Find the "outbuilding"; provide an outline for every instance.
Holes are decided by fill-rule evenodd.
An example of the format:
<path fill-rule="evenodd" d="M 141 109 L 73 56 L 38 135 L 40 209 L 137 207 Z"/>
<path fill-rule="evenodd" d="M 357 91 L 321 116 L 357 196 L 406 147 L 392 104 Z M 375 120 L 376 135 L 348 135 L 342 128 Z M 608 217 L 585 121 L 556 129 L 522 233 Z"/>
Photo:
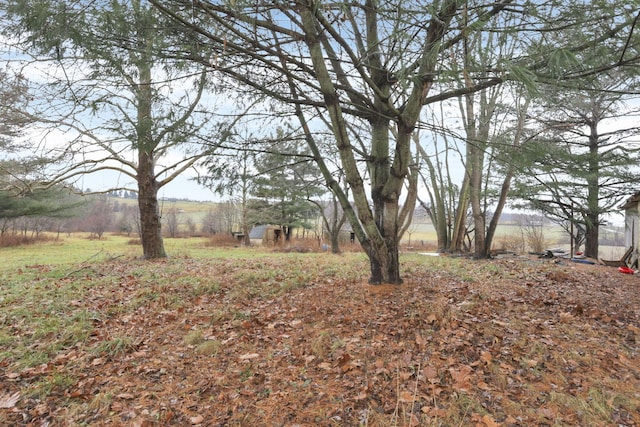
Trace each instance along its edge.
<path fill-rule="evenodd" d="M 640 256 L 640 192 L 637 192 L 626 200 L 624 204 L 621 207 L 625 214 L 625 247 L 628 248 L 623 259 L 625 264 L 629 267 L 634 268 L 638 268 L 638 260 Z"/>
<path fill-rule="evenodd" d="M 269 225 L 258 225 L 251 230 L 249 235 L 251 240 L 252 245 L 256 245 L 273 246 L 282 243 L 283 238 L 282 231 L 281 227 L 277 226 Z"/>

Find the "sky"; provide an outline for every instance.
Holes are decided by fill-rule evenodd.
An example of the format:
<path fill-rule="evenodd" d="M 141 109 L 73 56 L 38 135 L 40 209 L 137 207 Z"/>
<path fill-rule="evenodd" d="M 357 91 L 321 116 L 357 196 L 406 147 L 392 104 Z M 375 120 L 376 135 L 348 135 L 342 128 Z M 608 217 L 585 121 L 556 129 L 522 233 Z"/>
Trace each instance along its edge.
<path fill-rule="evenodd" d="M 220 201 L 221 197 L 210 190 L 200 185 L 192 179 L 194 176 L 184 173 L 159 190 L 158 197 L 166 199 L 174 198 L 179 199 L 188 199 L 194 201 Z M 120 186 L 126 186 L 133 189 L 137 188 L 136 184 L 132 182 L 131 178 L 114 172 L 100 172 L 102 173 L 91 175 L 87 175 L 79 179 L 75 184 L 83 190 L 100 191 L 105 191 L 114 187 L 114 183 Z"/>

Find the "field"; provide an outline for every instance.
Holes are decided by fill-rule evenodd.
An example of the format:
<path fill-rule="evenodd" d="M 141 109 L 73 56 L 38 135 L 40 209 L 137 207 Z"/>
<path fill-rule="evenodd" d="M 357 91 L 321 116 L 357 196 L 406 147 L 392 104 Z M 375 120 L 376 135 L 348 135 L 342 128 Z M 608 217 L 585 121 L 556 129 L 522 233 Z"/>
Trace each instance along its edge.
<path fill-rule="evenodd" d="M 413 252 L 402 253 L 403 286 L 371 286 L 366 283 L 368 263 L 362 254 L 291 253 L 257 248 L 211 247 L 205 239 L 166 239 L 170 259 L 148 262 L 138 259 L 140 248 L 124 237 L 111 236 L 99 241 L 75 237 L 25 247 L 0 249 L 3 262 L 0 272 L 0 425 L 5 426 L 223 426 L 640 426 L 640 291 L 640 277 L 618 273 L 616 268 L 518 256 L 480 262 L 458 257 L 432 257 Z"/>
<path fill-rule="evenodd" d="M 515 221 L 506 220 L 499 224 L 493 244 L 493 249 L 505 249 L 514 251 L 518 253 L 526 253 L 532 250 L 529 240 L 526 236 L 527 227 L 520 225 Z M 437 238 L 435 230 L 429 220 L 423 214 L 414 216 L 414 223 L 403 236 L 402 243 L 405 247 L 411 247 L 416 250 L 433 250 L 436 246 Z M 188 218 L 195 224 L 200 224 L 210 210 L 215 209 L 215 203 L 209 202 L 188 201 L 182 200 L 176 201 L 162 200 L 161 205 L 161 211 L 166 212 L 170 209 L 174 209 L 179 212 L 178 220 L 184 223 Z M 600 230 L 600 256 L 605 259 L 618 259 L 625 253 L 624 240 L 624 226 L 603 226 Z M 546 220 L 541 228 L 543 248 L 561 248 L 570 251 L 570 243 L 567 233 L 558 225 Z M 130 204 L 136 204 L 135 200 L 118 198 L 119 203 Z M 322 221 L 316 221 L 318 225 Z"/>
<path fill-rule="evenodd" d="M 526 227 L 513 223 L 501 223 L 498 227 L 492 248 L 511 250 L 517 253 L 526 253 L 532 250 L 529 240 L 526 235 Z M 624 227 L 620 226 L 616 227 L 610 226 L 600 228 L 600 240 L 599 255 L 605 259 L 618 259 L 625 253 L 624 241 Z M 403 244 L 417 248 L 432 246 L 438 239 L 431 223 L 415 223 L 403 237 Z M 548 223 L 541 228 L 541 239 L 544 248 L 562 248 L 568 252 L 570 248 L 570 242 L 567 234 L 559 225 Z"/>

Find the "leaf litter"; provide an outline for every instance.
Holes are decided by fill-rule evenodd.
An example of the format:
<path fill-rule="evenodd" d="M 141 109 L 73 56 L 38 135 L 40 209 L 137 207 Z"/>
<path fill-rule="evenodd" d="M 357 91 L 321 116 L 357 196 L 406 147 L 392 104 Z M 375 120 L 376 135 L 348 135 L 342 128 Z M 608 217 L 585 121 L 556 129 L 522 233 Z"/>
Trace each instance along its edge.
<path fill-rule="evenodd" d="M 51 286 L 85 289 L 68 304 L 66 316 L 92 312 L 85 340 L 53 346 L 61 333 L 46 334 L 29 344 L 34 348 L 49 348 L 47 358 L 33 366 L 23 366 L 24 354 L 10 354 L 0 361 L 0 425 L 115 425 L 148 426 L 182 425 L 323 426 L 348 425 L 387 426 L 540 426 L 583 425 L 640 426 L 640 359 L 637 352 L 640 335 L 640 279 L 603 266 L 562 264 L 525 258 L 476 261 L 448 258 L 425 259 L 411 254 L 402 259 L 405 282 L 402 286 L 370 286 L 365 282 L 367 264 L 364 257 L 290 254 L 286 256 L 207 260 L 175 259 L 151 263 L 124 259 L 98 265 L 95 276 L 52 278 Z M 14 317 L 8 304 L 1 303 L 2 319 Z M 25 319 L 16 330 L 28 335 L 30 327 Z M 5 319 L 0 332 L 12 327 Z"/>

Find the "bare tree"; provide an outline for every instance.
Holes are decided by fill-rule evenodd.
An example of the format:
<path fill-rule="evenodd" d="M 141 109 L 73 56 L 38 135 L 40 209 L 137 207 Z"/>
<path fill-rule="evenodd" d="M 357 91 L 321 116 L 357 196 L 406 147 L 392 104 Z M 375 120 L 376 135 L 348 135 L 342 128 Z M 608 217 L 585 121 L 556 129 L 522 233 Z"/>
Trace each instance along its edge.
<path fill-rule="evenodd" d="M 112 204 L 107 196 L 98 196 L 91 204 L 85 219 L 85 230 L 90 232 L 91 236 L 98 239 L 101 239 L 103 235 L 111 226 L 114 220 L 114 215 L 112 209 Z"/>
<path fill-rule="evenodd" d="M 254 3 L 174 0 L 170 1 L 150 0 L 183 27 L 185 32 L 200 34 L 217 50 L 214 59 L 201 57 L 194 59 L 207 64 L 219 74 L 233 79 L 249 92 L 268 96 L 282 115 L 294 114 L 328 185 L 338 198 L 357 237 L 370 259 L 371 283 L 401 283 L 398 244 L 404 222 L 413 211 L 417 180 L 414 176 L 411 135 L 418 126 L 423 106 L 497 85 L 509 79 L 534 80 L 530 69 L 546 71 L 544 58 L 516 56 L 504 59 L 500 64 L 478 65 L 461 69 L 448 59 L 468 36 L 480 39 L 493 32 L 519 40 L 537 40 L 541 20 L 566 25 L 572 16 L 552 5 L 509 1 L 490 2 L 446 0 L 427 7 L 412 7 L 401 1 L 374 2 L 369 0 L 329 4 L 313 1 Z M 346 196 L 325 163 L 315 137 L 319 128 L 333 132 L 334 148 L 339 154 L 353 200 Z M 440 84 L 452 75 L 460 77 L 471 74 L 483 76 L 462 89 Z M 516 25 L 492 17 L 509 15 L 520 18 Z M 627 19 L 621 28 L 631 28 L 632 21 Z M 635 57 L 624 62 L 639 60 Z"/>
<path fill-rule="evenodd" d="M 180 225 L 178 209 L 174 206 L 167 210 L 167 211 L 164 215 L 165 221 L 166 227 L 167 225 L 167 230 L 169 237 L 174 238 L 178 236 L 179 228 Z"/>

